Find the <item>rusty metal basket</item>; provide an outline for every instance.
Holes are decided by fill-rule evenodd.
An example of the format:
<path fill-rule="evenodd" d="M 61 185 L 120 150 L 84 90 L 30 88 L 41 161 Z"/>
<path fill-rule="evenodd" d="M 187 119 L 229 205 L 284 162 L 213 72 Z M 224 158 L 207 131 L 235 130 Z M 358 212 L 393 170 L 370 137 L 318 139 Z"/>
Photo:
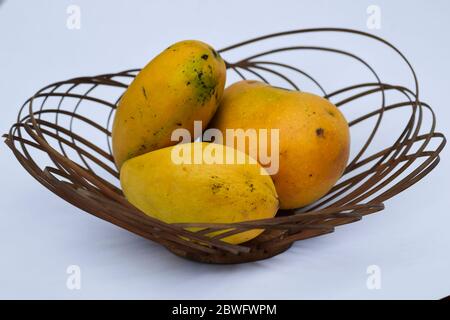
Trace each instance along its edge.
<path fill-rule="evenodd" d="M 359 144 L 356 148 L 352 145 L 354 153 L 341 180 L 327 195 L 310 206 L 293 210 L 278 211 L 276 218 L 230 224 L 167 224 L 143 214 L 125 199 L 118 183 L 118 173 L 113 161 L 110 144 L 111 134 L 110 128 L 118 100 L 139 69 L 88 77 L 81 77 L 51 84 L 35 93 L 21 108 L 16 122 L 5 136 L 5 141 L 23 167 L 42 184 L 54 193 L 82 210 L 162 245 L 179 256 L 206 263 L 240 263 L 268 258 L 285 251 L 296 241 L 321 235 L 334 231 L 334 227 L 360 220 L 362 216 L 383 210 L 385 201 L 413 185 L 435 168 L 446 141 L 444 135 L 435 131 L 435 116 L 430 106 L 419 99 L 419 84 L 411 64 L 398 49 L 386 41 L 374 35 L 355 30 L 332 28 L 316 28 L 276 33 L 246 41 L 220 50 L 222 57 L 227 60 L 228 77 L 252 78 L 301 90 L 304 80 L 341 108 L 357 103 L 360 114 L 349 121 L 352 137 Z M 323 45 L 305 45 L 305 38 L 316 39 L 325 34 L 332 43 L 341 34 L 351 40 L 358 38 L 393 52 L 412 83 L 411 87 L 389 82 L 383 82 L 374 67 L 353 52 Z M 371 77 L 370 81 L 356 83 L 328 92 L 323 85 L 296 63 L 302 60 L 295 55 L 306 51 L 343 57 L 348 61 L 361 65 Z M 220 241 L 224 237 L 254 228 L 265 230 L 263 234 L 249 242 L 237 246 Z M 402 113 L 395 117 L 395 126 L 400 134 L 393 134 L 391 129 L 375 143 L 385 123 L 397 109 Z M 378 103 L 370 110 L 366 98 L 376 96 Z M 232 229 L 211 238 L 206 235 L 214 231 Z M 356 127 L 367 128 L 367 137 L 363 139 Z M 201 231 L 191 232 L 184 228 L 202 225 Z M 250 57 L 243 59 L 238 54 L 253 52 Z M 264 44 L 272 46 L 269 50 L 260 48 Z M 393 101 L 393 92 L 397 98 Z"/>

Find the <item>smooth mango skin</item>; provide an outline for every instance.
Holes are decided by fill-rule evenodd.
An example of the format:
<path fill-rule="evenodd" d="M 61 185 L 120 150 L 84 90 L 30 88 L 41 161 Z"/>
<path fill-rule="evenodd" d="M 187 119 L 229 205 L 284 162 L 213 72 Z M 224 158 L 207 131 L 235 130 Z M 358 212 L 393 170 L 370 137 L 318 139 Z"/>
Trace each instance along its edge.
<path fill-rule="evenodd" d="M 325 195 L 343 174 L 349 157 L 350 139 L 348 123 L 337 107 L 327 100 L 314 94 L 273 87 L 258 81 L 241 81 L 232 85 L 225 90 L 223 98 L 216 114 L 209 127 L 218 128 L 224 133 L 227 128 L 241 128 L 245 130 L 251 128 L 259 129 L 279 128 L 279 171 L 272 176 L 280 201 L 280 208 L 285 209 L 299 208 L 310 204 Z M 242 151 L 249 152 L 248 148 Z"/>
<path fill-rule="evenodd" d="M 188 129 L 193 136 L 193 125 L 195 120 L 202 121 L 205 127 L 213 116 L 223 93 L 226 77 L 225 63 L 217 52 L 208 45 L 199 41 L 189 40 L 176 43 L 162 52 L 144 67 L 129 86 L 119 102 L 113 124 L 112 137 L 113 154 L 116 165 L 119 170 L 125 160 L 160 148 L 176 144 L 171 138 L 172 131 L 178 128 Z"/>
<path fill-rule="evenodd" d="M 177 164 L 172 161 L 172 150 L 176 147 L 181 147 L 183 152 L 190 150 L 192 156 L 195 144 L 203 151 L 211 143 L 195 142 L 161 149 L 127 160 L 120 171 L 120 180 L 123 192 L 130 203 L 148 215 L 168 223 L 228 223 L 269 218 L 274 217 L 278 209 L 278 200 L 274 184 L 269 175 L 262 175 L 260 169 L 265 170 L 256 162 L 249 164 L 248 155 L 244 154 L 246 160 L 244 164 L 224 164 L 225 160 L 221 164 L 209 164 L 204 162 L 197 164 Z M 234 244 L 242 243 L 258 236 L 264 230 L 258 229 L 254 229 L 226 237 L 222 240 Z M 226 159 L 225 152 L 233 151 L 243 154 L 241 152 L 218 144 L 217 156 L 221 159 Z M 219 233 L 215 232 L 208 236 Z"/>

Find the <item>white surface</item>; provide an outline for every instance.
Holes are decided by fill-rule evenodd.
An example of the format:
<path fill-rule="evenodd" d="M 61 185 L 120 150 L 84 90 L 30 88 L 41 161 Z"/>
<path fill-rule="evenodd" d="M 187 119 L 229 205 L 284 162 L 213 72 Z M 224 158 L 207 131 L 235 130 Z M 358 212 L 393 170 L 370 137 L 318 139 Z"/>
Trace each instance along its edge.
<path fill-rule="evenodd" d="M 276 299 L 333 298 L 440 298 L 450 294 L 450 273 L 449 190 L 450 172 L 448 159 L 449 149 L 444 150 L 439 167 L 417 185 L 387 202 L 384 212 L 367 217 L 361 222 L 341 227 L 333 234 L 297 243 L 287 252 L 269 260 L 242 265 L 226 266 L 202 265 L 180 259 L 159 246 L 84 213 L 52 194 L 27 174 L 5 146 L 0 145 L 0 167 L 3 173 L 0 196 L 0 298 L 186 298 L 272 298 Z M 286 1 L 283 7 L 279 1 L 226 1 L 226 8 L 223 1 L 28 1 L 6 0 L 0 6 L 0 91 L 1 95 L 0 124 L 1 133 L 6 132 L 14 121 L 20 104 L 31 94 L 48 83 L 77 76 L 117 71 L 142 66 L 155 54 L 173 42 L 189 38 L 201 39 L 219 48 L 255 36 L 292 29 L 326 26 L 355 28 L 366 31 L 366 8 L 372 1 Z M 450 28 L 450 3 L 446 1 L 377 1 L 382 11 L 382 29 L 371 31 L 395 43 L 411 60 L 419 76 L 422 98 L 432 105 L 438 117 L 438 129 L 449 136 L 448 82 L 450 49 L 448 41 L 442 39 Z M 80 265 L 82 274 L 82 290 L 67 290 L 66 284 L 68 265 Z M 67 30 L 66 25 L 66 9 L 71 3 L 81 7 L 81 30 Z M 381 268 L 381 290 L 368 290 L 366 268 L 374 264 Z"/>

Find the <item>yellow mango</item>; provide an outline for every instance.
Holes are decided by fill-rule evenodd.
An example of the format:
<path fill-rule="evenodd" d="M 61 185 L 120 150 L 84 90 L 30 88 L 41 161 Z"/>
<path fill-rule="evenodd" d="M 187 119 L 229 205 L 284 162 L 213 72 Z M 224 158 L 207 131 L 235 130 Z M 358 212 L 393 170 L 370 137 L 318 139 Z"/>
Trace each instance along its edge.
<path fill-rule="evenodd" d="M 194 120 L 202 121 L 205 127 L 214 114 L 223 93 L 226 77 L 226 70 L 225 63 L 217 52 L 208 45 L 199 41 L 189 40 L 176 43 L 165 50 L 148 63 L 139 73 L 126 90 L 118 105 L 112 128 L 112 138 L 113 154 L 116 165 L 119 169 L 126 160 L 145 153 L 178 143 L 170 140 L 172 131 L 178 128 L 188 129 L 192 136 Z"/>
<path fill-rule="evenodd" d="M 168 223 L 229 223 L 268 218 L 274 217 L 278 209 L 278 200 L 274 184 L 269 175 L 260 173 L 264 170 L 256 161 L 240 151 L 217 144 L 212 143 L 194 142 L 160 149 L 128 160 L 124 163 L 120 172 L 120 180 L 123 192 L 130 203 L 148 215 Z M 238 234 L 225 237 L 224 241 L 235 244 L 242 243 L 258 236 L 264 230 L 258 229 L 252 229 Z M 235 162 L 227 161 L 228 152 L 235 152 L 234 160 L 240 155 L 245 158 L 245 163 L 241 164 Z M 180 161 L 176 158 L 179 154 L 184 155 L 188 161 Z M 208 236 L 214 235 L 224 231 L 216 231 Z M 203 159 L 195 160 L 200 153 Z"/>
<path fill-rule="evenodd" d="M 217 128 L 223 132 L 227 129 L 279 129 L 278 151 L 279 149 L 279 171 L 272 176 L 280 201 L 280 208 L 287 209 L 303 207 L 317 200 L 326 194 L 343 174 L 349 157 L 350 137 L 348 123 L 337 107 L 327 100 L 314 94 L 277 88 L 258 81 L 240 81 L 225 89 L 224 95 L 217 112 L 210 124 L 211 128 Z M 253 155 L 254 149 L 247 144 L 242 150 Z M 272 149 L 269 140 L 269 150 Z"/>

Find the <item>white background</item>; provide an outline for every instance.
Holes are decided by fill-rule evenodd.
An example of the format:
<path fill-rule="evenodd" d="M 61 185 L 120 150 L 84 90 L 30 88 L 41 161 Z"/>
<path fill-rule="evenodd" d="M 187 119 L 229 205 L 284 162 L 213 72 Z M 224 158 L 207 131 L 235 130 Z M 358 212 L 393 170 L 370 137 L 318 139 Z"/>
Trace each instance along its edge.
<path fill-rule="evenodd" d="M 274 299 L 351 298 L 441 298 L 450 294 L 449 169 L 449 148 L 443 151 L 441 165 L 421 182 L 386 203 L 386 210 L 357 223 L 341 227 L 333 234 L 297 243 L 287 252 L 271 259 L 250 264 L 226 266 L 204 265 L 180 259 L 159 246 L 85 213 L 55 196 L 28 175 L 15 159 L 5 145 L 0 145 L 1 186 L 0 191 L 0 298 L 158 298 L 163 299 L 270 298 Z M 259 35 L 293 29 L 325 26 L 354 28 L 374 33 L 396 44 L 412 61 L 421 82 L 421 97 L 432 105 L 438 117 L 438 129 L 449 136 L 449 64 L 450 49 L 447 38 L 450 27 L 450 1 L 235 1 L 180 1 L 30 1 L 7 0 L 0 2 L 0 129 L 4 134 L 14 122 L 20 104 L 34 92 L 48 83 L 77 76 L 119 71 L 145 65 L 149 59 L 175 41 L 192 38 L 200 39 L 218 48 Z M 82 274 L 81 290 L 68 290 L 66 286 L 66 268 L 72 264 L 80 266 Z M 67 5 L 76 4 L 81 8 L 81 30 L 70 30 L 66 27 Z M 381 7 L 381 30 L 368 30 L 366 7 L 375 3 Z M 369 290 L 366 285 L 368 266 L 374 264 L 381 268 L 381 290 Z"/>

